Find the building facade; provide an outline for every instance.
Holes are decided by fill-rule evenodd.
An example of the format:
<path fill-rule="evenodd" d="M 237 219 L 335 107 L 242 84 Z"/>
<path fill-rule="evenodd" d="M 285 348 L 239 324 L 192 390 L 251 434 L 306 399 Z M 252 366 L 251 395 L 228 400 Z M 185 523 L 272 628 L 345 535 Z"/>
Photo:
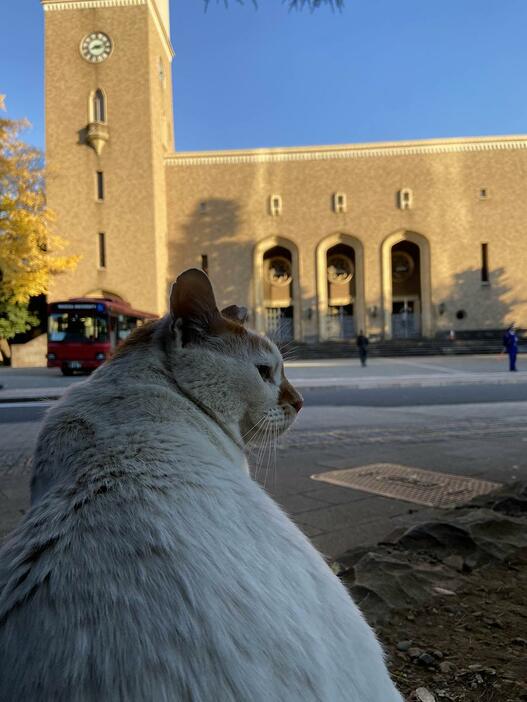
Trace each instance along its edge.
<path fill-rule="evenodd" d="M 519 136 L 222 152 L 180 153 L 174 148 L 168 0 L 42 0 L 46 16 L 46 85 L 48 192 L 50 206 L 57 214 L 59 231 L 69 242 L 69 251 L 83 256 L 76 271 L 57 278 L 51 299 L 83 295 L 114 295 L 138 308 L 161 314 L 166 310 L 169 286 L 180 271 L 191 266 L 204 268 L 211 276 L 220 305 L 243 304 L 249 308 L 252 326 L 281 340 L 351 339 L 360 329 L 376 338 L 413 337 L 496 330 L 513 321 L 525 325 L 527 309 L 523 282 L 527 251 L 527 198 L 527 136 Z"/>

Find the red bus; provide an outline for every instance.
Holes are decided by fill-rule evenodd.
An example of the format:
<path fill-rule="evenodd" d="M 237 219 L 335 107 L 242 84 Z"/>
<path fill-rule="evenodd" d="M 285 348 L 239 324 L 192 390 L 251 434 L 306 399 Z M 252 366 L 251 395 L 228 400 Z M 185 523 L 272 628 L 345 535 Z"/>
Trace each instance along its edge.
<path fill-rule="evenodd" d="M 60 367 L 64 375 L 71 375 L 76 371 L 90 372 L 99 366 L 111 355 L 118 345 L 124 341 L 134 328 L 141 325 L 148 320 L 156 318 L 153 314 L 134 310 L 125 302 L 108 299 L 88 298 L 73 298 L 63 302 L 55 302 L 48 305 L 48 344 L 47 367 Z"/>

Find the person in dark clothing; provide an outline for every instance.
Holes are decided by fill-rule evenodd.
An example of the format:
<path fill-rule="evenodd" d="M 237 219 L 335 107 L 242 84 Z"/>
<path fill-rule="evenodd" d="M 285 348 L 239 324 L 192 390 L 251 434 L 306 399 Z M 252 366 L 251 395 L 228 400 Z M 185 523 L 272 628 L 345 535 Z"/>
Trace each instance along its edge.
<path fill-rule="evenodd" d="M 366 366 L 367 358 L 367 349 L 369 341 L 367 337 L 363 334 L 363 330 L 360 330 L 356 342 L 358 348 L 360 360 L 363 367 Z"/>
<path fill-rule="evenodd" d="M 504 352 L 505 350 L 509 357 L 509 371 L 516 371 L 516 359 L 518 351 L 518 338 L 515 329 L 515 323 L 512 323 L 503 337 Z"/>

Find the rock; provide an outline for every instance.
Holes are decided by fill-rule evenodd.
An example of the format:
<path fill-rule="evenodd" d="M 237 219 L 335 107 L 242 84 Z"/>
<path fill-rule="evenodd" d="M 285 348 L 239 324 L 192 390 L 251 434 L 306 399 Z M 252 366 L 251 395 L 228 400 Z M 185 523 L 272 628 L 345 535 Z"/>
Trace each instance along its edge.
<path fill-rule="evenodd" d="M 443 563 L 449 567 L 453 568 L 458 571 L 462 573 L 464 566 L 464 560 L 462 556 L 452 554 L 454 555 L 450 555 L 443 559 Z"/>
<path fill-rule="evenodd" d="M 435 695 L 426 688 L 420 687 L 415 690 L 415 697 L 418 702 L 436 702 Z"/>
<path fill-rule="evenodd" d="M 412 641 L 399 641 L 396 646 L 398 650 L 404 652 L 408 651 L 411 647 L 412 645 Z"/>
<path fill-rule="evenodd" d="M 439 668 L 442 673 L 447 674 L 453 671 L 454 667 L 454 666 L 451 662 L 447 661 L 441 661 L 439 664 Z"/>
<path fill-rule="evenodd" d="M 436 661 L 433 656 L 426 652 L 420 654 L 417 659 L 417 663 L 424 666 L 434 666 L 436 665 Z"/>
<path fill-rule="evenodd" d="M 492 627 L 502 629 L 503 625 L 498 620 L 490 618 L 484 618 L 483 621 L 486 625 Z"/>
<path fill-rule="evenodd" d="M 339 577 L 344 574 L 350 571 L 350 567 L 338 561 L 333 561 L 331 564 L 331 569 L 336 576 Z"/>
<path fill-rule="evenodd" d="M 411 659 L 418 658 L 422 653 L 422 650 L 416 647 L 412 647 L 408 650 L 408 654 Z"/>
<path fill-rule="evenodd" d="M 456 594 L 454 591 L 444 588 L 437 586 L 436 586 L 432 589 L 438 594 L 444 596 L 455 596 Z"/>
<path fill-rule="evenodd" d="M 470 572 L 476 568 L 478 564 L 477 557 L 475 556 L 467 556 L 464 560 L 464 569 L 466 572 Z"/>

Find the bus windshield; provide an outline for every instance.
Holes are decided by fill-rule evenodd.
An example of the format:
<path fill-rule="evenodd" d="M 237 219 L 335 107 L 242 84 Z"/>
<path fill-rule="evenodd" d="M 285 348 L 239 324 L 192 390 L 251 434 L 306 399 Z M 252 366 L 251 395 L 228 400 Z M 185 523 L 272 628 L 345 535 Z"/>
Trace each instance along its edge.
<path fill-rule="evenodd" d="M 108 319 L 106 315 L 87 312 L 68 311 L 66 312 L 52 312 L 49 316 L 48 338 L 50 342 L 76 342 L 80 343 L 101 342 L 106 342 L 109 340 L 108 333 Z"/>

